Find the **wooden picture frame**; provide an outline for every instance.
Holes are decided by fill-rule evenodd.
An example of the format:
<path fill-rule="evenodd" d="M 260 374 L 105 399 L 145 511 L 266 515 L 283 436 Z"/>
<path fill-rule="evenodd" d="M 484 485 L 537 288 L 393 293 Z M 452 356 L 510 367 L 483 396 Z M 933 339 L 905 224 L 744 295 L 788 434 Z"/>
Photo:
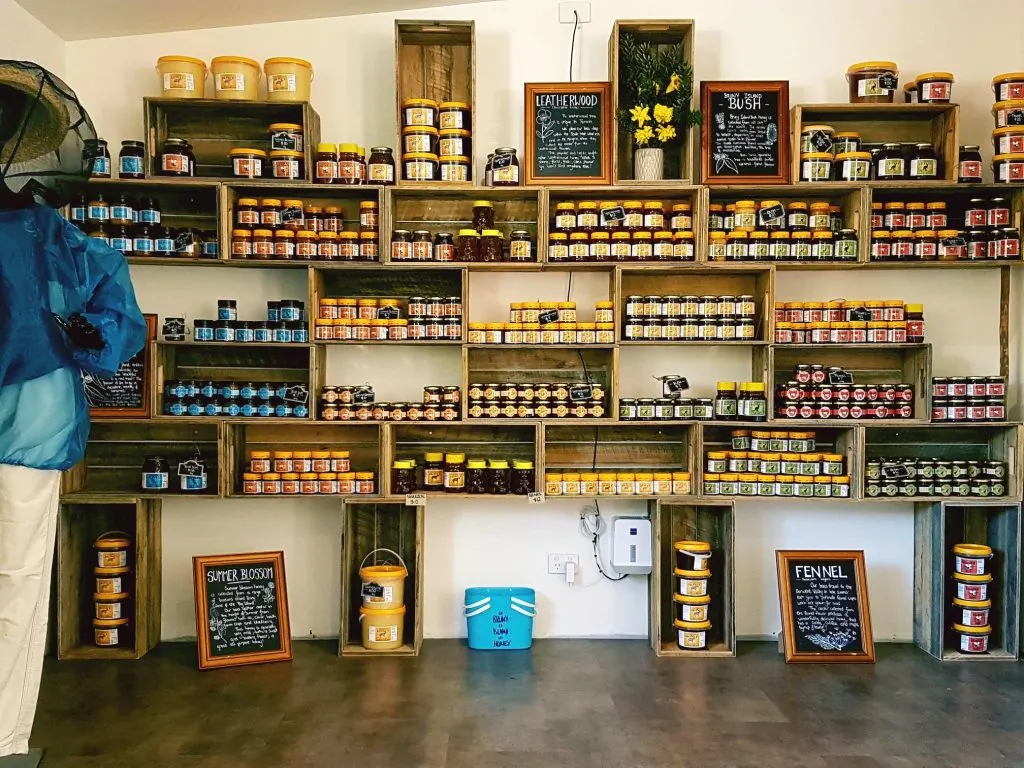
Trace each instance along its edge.
<path fill-rule="evenodd" d="M 524 155 L 521 171 L 525 185 L 612 185 L 614 143 L 613 124 L 614 106 L 611 101 L 611 83 L 606 81 L 555 83 L 524 83 L 525 104 Z M 535 168 L 538 145 L 538 120 L 537 97 L 542 95 L 559 96 L 597 96 L 600 110 L 598 146 L 600 173 L 587 175 L 541 175 Z"/>
<path fill-rule="evenodd" d="M 147 330 L 146 342 L 142 350 L 128 362 L 122 364 L 122 368 L 131 364 L 140 357 L 142 362 L 142 390 L 141 395 L 142 405 L 138 407 L 127 408 L 105 407 L 89 407 L 90 418 L 130 418 L 145 419 L 151 417 L 153 347 L 157 334 L 157 314 L 144 314 Z M 87 388 L 95 381 L 90 375 L 83 373 L 83 386 Z"/>
<path fill-rule="evenodd" d="M 782 634 L 786 663 L 874 663 L 875 655 L 871 623 L 864 554 L 863 550 L 777 550 L 776 555 L 782 623 Z M 842 632 L 811 641 L 816 645 L 823 646 L 823 650 L 815 651 L 800 648 L 801 639 L 798 635 L 798 610 L 794 604 L 790 568 L 791 564 L 805 561 L 811 564 L 821 564 L 822 568 L 834 568 L 848 563 L 853 569 L 852 575 L 856 593 L 857 613 L 857 625 L 860 632 L 860 648 L 854 651 L 844 651 L 841 647 L 826 648 L 844 639 Z M 850 578 L 841 572 L 834 574 L 820 573 L 813 576 L 828 582 Z"/>
<path fill-rule="evenodd" d="M 706 185 L 736 185 L 751 184 L 770 185 L 774 184 L 785 185 L 791 182 L 789 88 L 789 81 L 702 81 L 701 86 L 701 110 L 702 118 L 700 152 L 701 158 L 701 172 L 700 183 Z M 778 166 L 777 172 L 764 174 L 722 173 L 722 168 L 712 166 L 719 166 L 727 161 L 714 158 L 713 139 L 713 130 L 716 123 L 715 111 L 712 104 L 715 95 L 726 93 L 751 94 L 777 93 L 777 108 L 773 113 L 775 117 Z"/>
<path fill-rule="evenodd" d="M 193 557 L 193 573 L 196 607 L 196 616 L 199 662 L 199 669 L 206 669 L 257 664 L 292 660 L 292 652 L 283 551 Z M 222 628 L 211 628 L 210 596 L 208 585 L 208 572 L 210 568 L 221 568 L 225 566 L 238 566 L 231 571 L 242 578 L 227 578 L 226 583 L 252 583 L 252 579 L 245 578 L 245 568 L 269 566 L 272 570 L 278 641 L 279 647 L 263 651 L 228 653 L 218 653 L 211 641 L 211 635 Z"/>

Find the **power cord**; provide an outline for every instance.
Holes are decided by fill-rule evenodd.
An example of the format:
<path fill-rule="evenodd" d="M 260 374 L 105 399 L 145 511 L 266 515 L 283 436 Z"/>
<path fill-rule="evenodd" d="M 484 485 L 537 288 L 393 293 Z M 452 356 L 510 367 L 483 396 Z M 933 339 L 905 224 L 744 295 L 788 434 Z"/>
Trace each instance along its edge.
<path fill-rule="evenodd" d="M 574 48 L 576 32 L 579 25 L 579 21 L 578 12 L 574 10 L 573 12 L 574 18 L 574 25 L 570 53 L 569 80 L 571 83 L 573 80 L 573 70 Z"/>
<path fill-rule="evenodd" d="M 596 499 L 593 506 L 586 506 L 580 514 L 580 532 L 586 538 L 591 538 L 594 558 L 600 575 L 609 581 L 616 582 L 624 579 L 630 574 L 618 574 L 614 577 L 609 575 L 602 563 L 598 545 L 599 538 L 608 529 L 601 513 Z"/>

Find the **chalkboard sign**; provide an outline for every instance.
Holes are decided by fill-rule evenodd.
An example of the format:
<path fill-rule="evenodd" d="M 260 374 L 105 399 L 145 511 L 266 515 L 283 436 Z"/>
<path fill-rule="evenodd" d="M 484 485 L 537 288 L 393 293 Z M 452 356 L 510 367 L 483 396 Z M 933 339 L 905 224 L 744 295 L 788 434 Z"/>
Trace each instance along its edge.
<path fill-rule="evenodd" d="M 157 318 L 156 314 L 146 314 L 147 340 L 142 350 L 130 360 L 122 364 L 113 377 L 102 379 L 82 371 L 82 381 L 91 417 L 148 418 L 150 414 L 151 347 L 156 338 Z"/>
<path fill-rule="evenodd" d="M 776 551 L 786 662 L 875 662 L 863 551 L 788 551 Z"/>
<path fill-rule="evenodd" d="M 530 184 L 611 184 L 612 150 L 612 111 L 609 82 L 583 83 L 525 83 L 525 183 Z"/>
<path fill-rule="evenodd" d="M 786 184 L 790 183 L 788 81 L 704 81 L 702 85 L 702 131 L 701 158 L 702 180 L 704 184 Z"/>
<path fill-rule="evenodd" d="M 283 551 L 245 554 L 194 557 L 193 562 L 200 669 L 204 669 L 291 660 L 292 656 Z"/>

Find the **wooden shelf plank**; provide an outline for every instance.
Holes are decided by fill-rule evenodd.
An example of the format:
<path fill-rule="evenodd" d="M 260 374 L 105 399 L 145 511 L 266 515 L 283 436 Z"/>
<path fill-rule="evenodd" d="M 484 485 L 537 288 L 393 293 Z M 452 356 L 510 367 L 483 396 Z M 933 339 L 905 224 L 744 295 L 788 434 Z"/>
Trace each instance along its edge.
<path fill-rule="evenodd" d="M 712 346 L 742 347 L 749 346 L 768 346 L 769 342 L 761 340 L 706 341 L 699 341 L 679 340 L 675 341 L 657 340 L 641 340 L 637 341 L 621 340 L 618 345 L 625 347 L 630 346 L 670 346 L 674 347 L 697 346 L 707 347 Z M 819 348 L 824 345 L 805 345 Z"/>

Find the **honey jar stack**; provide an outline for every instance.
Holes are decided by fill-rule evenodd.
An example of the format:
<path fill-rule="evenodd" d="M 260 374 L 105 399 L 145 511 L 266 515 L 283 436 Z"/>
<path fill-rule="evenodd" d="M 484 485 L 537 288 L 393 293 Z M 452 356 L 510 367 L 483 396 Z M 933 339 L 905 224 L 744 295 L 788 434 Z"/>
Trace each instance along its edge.
<path fill-rule="evenodd" d="M 1011 72 L 997 75 L 991 80 L 996 102 L 992 109 L 996 128 L 992 133 L 994 155 L 993 160 L 993 175 L 996 183 L 1024 183 L 1024 72 Z M 959 180 L 981 182 L 981 156 L 977 147 L 961 147 Z"/>
<path fill-rule="evenodd" d="M 685 650 L 702 650 L 707 648 L 707 634 L 711 627 L 710 618 L 710 596 L 708 592 L 708 584 L 711 574 L 709 567 L 712 549 L 711 543 L 703 541 L 676 541 L 673 546 L 675 560 L 674 583 L 678 586 L 673 595 L 674 615 L 673 624 L 678 633 L 678 646 Z"/>
<path fill-rule="evenodd" d="M 94 596 L 94 642 L 98 647 L 111 648 L 132 644 L 128 630 L 129 616 L 128 604 L 130 599 L 129 586 L 130 573 L 129 556 L 131 540 L 122 532 L 109 532 L 101 535 L 94 543 L 93 547 L 96 552 L 97 564 L 94 570 L 96 585 Z"/>
<path fill-rule="evenodd" d="M 401 160 L 403 180 L 408 181 L 468 183 L 472 181 L 471 111 L 469 103 L 454 101 L 439 102 L 426 98 L 406 99 L 402 104 L 401 119 L 402 127 Z"/>
<path fill-rule="evenodd" d="M 954 570 L 955 595 L 952 601 L 952 629 L 957 638 L 959 651 L 963 653 L 979 654 L 988 652 L 992 627 L 989 620 L 992 603 L 989 593 L 993 579 L 992 570 L 993 549 L 987 545 L 970 543 L 959 543 L 952 547 Z"/>

